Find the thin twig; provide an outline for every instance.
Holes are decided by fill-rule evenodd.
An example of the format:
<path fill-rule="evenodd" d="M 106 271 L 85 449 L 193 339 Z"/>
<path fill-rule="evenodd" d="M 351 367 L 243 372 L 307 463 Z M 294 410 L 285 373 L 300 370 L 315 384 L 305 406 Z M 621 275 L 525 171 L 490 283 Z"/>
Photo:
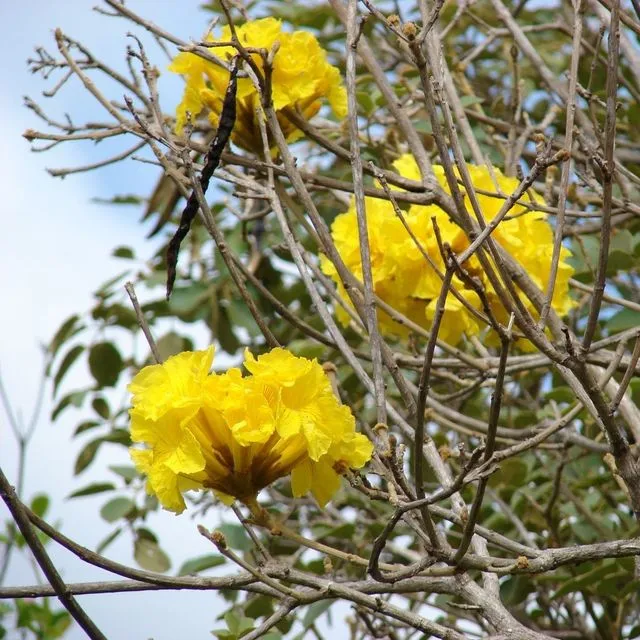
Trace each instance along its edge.
<path fill-rule="evenodd" d="M 127 282 L 125 285 L 125 289 L 129 297 L 134 308 L 139 327 L 141 328 L 149 346 L 152 354 L 156 363 L 161 363 L 162 361 L 158 348 L 147 321 L 140 305 L 132 282 Z"/>
<path fill-rule="evenodd" d="M 614 151 L 615 147 L 619 54 L 620 30 L 620 0 L 612 0 L 611 19 L 609 27 L 606 88 L 607 100 L 606 115 L 604 129 L 604 150 L 603 185 L 602 224 L 600 238 L 600 248 L 594 290 L 580 351 L 582 358 L 587 353 L 596 331 L 604 292 L 611 234 L 611 223 L 613 188 L 615 169 Z"/>

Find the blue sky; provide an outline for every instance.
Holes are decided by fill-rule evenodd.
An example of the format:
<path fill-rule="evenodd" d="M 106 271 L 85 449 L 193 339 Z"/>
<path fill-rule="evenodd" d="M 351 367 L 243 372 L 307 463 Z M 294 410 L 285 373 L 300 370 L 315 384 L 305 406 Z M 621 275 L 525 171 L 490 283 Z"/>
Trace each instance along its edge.
<path fill-rule="evenodd" d="M 0 4 L 3 91 L 0 95 L 0 165 L 3 188 L 0 242 L 0 278 L 3 307 L 1 319 L 0 372 L 14 408 L 28 417 L 36 392 L 41 360 L 39 344 L 47 342 L 62 321 L 72 313 L 87 309 L 96 286 L 122 269 L 122 263 L 108 257 L 115 245 L 127 244 L 139 249 L 138 255 L 150 255 L 144 240 L 145 231 L 137 222 L 141 212 L 135 208 L 102 206 L 91 203 L 93 197 L 109 198 L 116 193 L 147 193 L 158 177 L 156 168 L 131 161 L 95 172 L 54 179 L 47 174 L 44 167 L 66 167 L 94 162 L 110 152 L 108 145 L 65 145 L 44 154 L 32 153 L 22 135 L 26 128 L 42 128 L 35 115 L 22 105 L 25 94 L 46 105 L 57 118 L 68 112 L 80 120 L 102 116 L 75 79 L 53 99 L 44 99 L 40 92 L 53 84 L 28 73 L 26 63 L 36 44 L 55 52 L 53 30 L 57 27 L 83 42 L 97 56 L 124 71 L 128 23 L 94 13 L 95 0 L 66 0 L 62 2 L 26 0 Z M 74 489 L 107 477 L 106 465 L 127 462 L 124 451 L 102 450 L 93 466 L 79 479 L 72 476 L 72 465 L 81 444 L 70 437 L 81 416 L 68 414 L 52 425 L 48 418 L 52 407 L 48 391 L 35 437 L 28 453 L 25 499 L 45 489 L 54 499 L 48 519 L 61 522 L 61 531 L 91 549 L 111 530 L 97 514 L 106 497 L 65 500 Z M 211 637 L 208 631 L 221 625 L 214 620 L 220 609 L 215 594 L 202 592 L 152 592 L 83 597 L 82 603 L 108 638 L 152 638 L 159 640 Z M 127 6 L 186 39 L 199 38 L 206 25 L 207 15 L 198 10 L 198 2 L 130 0 Z M 149 524 L 160 533 L 176 569 L 185 558 L 212 552 L 210 544 L 196 533 L 193 520 L 163 512 L 154 516 Z M 50 544 L 50 554 L 68 582 L 113 579 L 109 574 L 84 564 L 62 549 Z M 0 464 L 12 482 L 16 479 L 16 449 L 4 414 L 0 408 Z M 29 563 L 14 555 L 7 584 L 33 584 L 35 580 Z M 108 557 L 134 566 L 130 537 L 123 536 L 107 549 Z M 162 80 L 167 112 L 178 99 L 180 80 L 166 73 Z M 161 68 L 167 63 L 144 31 L 140 35 Z M 87 373 L 79 368 L 68 377 L 69 388 L 81 385 Z M 76 628 L 65 637 L 74 640 L 85 636 Z M 0 507 L 0 521 L 8 515 L 3 503 Z"/>

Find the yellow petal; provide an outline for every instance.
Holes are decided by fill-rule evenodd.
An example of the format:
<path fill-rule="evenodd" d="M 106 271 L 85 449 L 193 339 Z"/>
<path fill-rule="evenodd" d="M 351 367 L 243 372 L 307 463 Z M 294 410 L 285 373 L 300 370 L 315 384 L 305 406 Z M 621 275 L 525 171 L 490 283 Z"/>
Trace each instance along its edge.
<path fill-rule="evenodd" d="M 340 477 L 333 469 L 330 461 L 326 457 L 312 465 L 312 485 L 311 490 L 320 507 L 324 507 L 336 493 L 340 487 Z"/>
<path fill-rule="evenodd" d="M 311 462 L 307 459 L 297 465 L 291 472 L 291 486 L 294 497 L 300 497 L 311 491 L 312 481 L 312 475 Z"/>

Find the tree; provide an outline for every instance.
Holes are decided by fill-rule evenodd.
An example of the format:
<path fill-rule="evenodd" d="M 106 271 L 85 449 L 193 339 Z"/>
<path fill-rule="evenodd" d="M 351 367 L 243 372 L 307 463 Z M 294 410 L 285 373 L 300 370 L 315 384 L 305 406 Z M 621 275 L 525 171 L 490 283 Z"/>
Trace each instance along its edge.
<path fill-rule="evenodd" d="M 218 638 L 307 637 L 336 600 L 352 603 L 352 615 L 339 627 L 354 638 L 633 638 L 639 636 L 640 419 L 635 376 L 640 358 L 637 198 L 640 175 L 639 55 L 640 7 L 586 0 L 535 5 L 489 0 L 473 3 L 332 1 L 309 4 L 219 2 L 204 7 L 219 24 L 204 41 L 186 42 L 115 0 L 106 0 L 105 19 L 120 18 L 149 32 L 130 41 L 126 70 L 113 69 L 58 29 L 55 55 L 42 50 L 32 70 L 63 74 L 53 93 L 75 76 L 104 109 L 106 120 L 56 122 L 36 103 L 28 103 L 49 127 L 24 133 L 33 143 L 122 138 L 124 150 L 94 166 L 53 172 L 62 176 L 134 157 L 162 168 L 158 186 L 148 198 L 114 197 L 113 205 L 137 203 L 164 246 L 141 265 L 126 245 L 114 253 L 137 266 L 99 287 L 94 308 L 67 319 L 50 343 L 48 373 L 57 389 L 76 360 L 87 356 L 93 382 L 62 395 L 52 417 L 90 403 L 97 419 L 79 424 L 75 434 L 91 434 L 75 465 L 80 474 L 105 442 L 131 448 L 135 466 L 116 469 L 119 479 L 79 488 L 75 497 L 102 492 L 110 495 L 100 513 L 117 527 L 96 554 L 67 539 L 43 519 L 43 505 L 25 505 L 2 474 L 2 496 L 14 516 L 3 544 L 29 546 L 51 586 L 0 588 L 3 598 L 55 595 L 91 638 L 104 637 L 80 606 L 76 594 L 161 588 L 210 589 L 229 603 Z M 160 531 L 150 531 L 144 520 L 161 506 L 179 512 L 187 506 L 202 524 L 209 509 L 232 509 L 239 522 L 216 531 L 198 527 L 218 553 L 194 559 L 173 578 Z M 39 539 L 50 538 L 85 560 L 128 579 L 127 583 L 63 584 Z M 158 91 L 159 62 L 147 54 L 144 39 L 159 41 L 186 82 L 178 109 L 168 108 Z M 64 633 L 68 615 L 16 599 L 22 622 L 39 638 Z M 117 565 L 102 554 L 117 535 L 130 534 L 141 569 Z M 193 326 L 206 325 L 223 364 L 239 364 L 241 348 L 248 348 L 242 371 L 224 366 L 209 374 L 212 352 L 189 335 Z M 137 336 L 142 330 L 149 349 L 124 352 L 121 335 Z M 113 391 L 120 381 L 134 379 L 123 402 Z M 195 575 L 220 564 L 229 568 L 225 577 Z"/>

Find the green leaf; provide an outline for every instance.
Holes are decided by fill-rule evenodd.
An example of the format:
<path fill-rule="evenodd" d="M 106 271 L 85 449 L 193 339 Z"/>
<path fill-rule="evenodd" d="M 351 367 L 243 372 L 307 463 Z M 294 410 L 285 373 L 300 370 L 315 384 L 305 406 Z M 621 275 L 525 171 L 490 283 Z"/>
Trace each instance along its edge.
<path fill-rule="evenodd" d="M 100 511 L 101 517 L 108 522 L 112 523 L 128 515 L 135 507 L 135 503 L 130 498 L 124 497 L 117 497 L 104 504 Z"/>
<path fill-rule="evenodd" d="M 134 311 L 128 306 L 118 303 L 107 305 L 102 302 L 92 310 L 92 318 L 95 320 L 103 320 L 105 326 L 110 326 L 115 325 L 133 331 L 138 329 L 138 322 Z"/>
<path fill-rule="evenodd" d="M 520 575 L 511 576 L 500 585 L 500 595 L 503 602 L 508 606 L 514 607 L 523 603 L 529 594 L 535 591 L 535 585 L 528 577 Z"/>
<path fill-rule="evenodd" d="M 226 308 L 227 313 L 233 328 L 245 328 L 251 337 L 257 337 L 262 335 L 260 330 L 253 316 L 243 301 L 232 301 Z"/>
<path fill-rule="evenodd" d="M 372 113 L 375 107 L 375 104 L 369 92 L 362 91 L 358 91 L 356 94 L 357 101 L 359 105 L 365 114 L 369 114 Z"/>
<path fill-rule="evenodd" d="M 559 403 L 570 403 L 576 400 L 576 395 L 569 387 L 561 386 L 551 390 L 545 394 L 545 400 L 553 400 Z"/>
<path fill-rule="evenodd" d="M 228 612 L 224 615 L 224 619 L 230 632 L 236 637 L 240 637 L 247 631 L 254 627 L 254 620 L 244 616 L 238 616 L 233 610 Z"/>
<path fill-rule="evenodd" d="M 326 350 L 326 346 L 322 344 L 318 343 L 313 340 L 301 339 L 294 340 L 287 343 L 287 347 L 294 355 L 310 359 L 319 358 L 323 356 Z"/>
<path fill-rule="evenodd" d="M 225 564 L 225 558 L 218 554 L 207 554 L 187 560 L 180 568 L 177 575 L 180 576 L 191 574 L 195 574 L 205 570 Z"/>
<path fill-rule="evenodd" d="M 337 527 L 335 527 L 323 532 L 317 536 L 317 540 L 320 540 L 332 537 L 344 539 L 351 539 L 355 532 L 355 525 L 352 523 L 345 523 Z"/>
<path fill-rule="evenodd" d="M 50 502 L 49 497 L 45 494 L 38 494 L 32 499 L 30 507 L 33 512 L 37 515 L 42 518 L 46 513 L 48 509 Z"/>
<path fill-rule="evenodd" d="M 465 95 L 460 97 L 460 101 L 463 107 L 467 107 L 475 104 L 479 104 L 484 102 L 483 98 L 476 96 L 469 95 Z"/>
<path fill-rule="evenodd" d="M 107 199 L 96 197 L 92 198 L 91 201 L 98 204 L 113 205 L 138 205 L 142 203 L 143 199 L 137 195 L 131 194 L 124 195 L 117 195 L 111 198 Z"/>
<path fill-rule="evenodd" d="M 79 391 L 71 392 L 62 398 L 51 414 L 51 420 L 54 421 L 63 410 L 68 406 L 72 405 L 78 408 L 82 407 L 85 398 L 89 390 L 81 390 Z"/>
<path fill-rule="evenodd" d="M 57 353 L 61 346 L 71 337 L 76 334 L 84 328 L 84 325 L 78 325 L 79 319 L 79 315 L 73 315 L 67 319 L 59 328 L 52 339 L 48 347 L 49 352 L 53 358 Z"/>
<path fill-rule="evenodd" d="M 201 303 L 209 297 L 209 285 L 197 282 L 189 286 L 185 287 L 175 287 L 169 302 L 169 307 L 172 312 L 181 317 L 190 317 L 193 312 L 197 310 Z"/>
<path fill-rule="evenodd" d="M 127 447 L 131 446 L 131 435 L 129 429 L 118 428 L 114 428 L 111 432 L 103 437 L 103 441 L 113 443 L 120 444 Z"/>
<path fill-rule="evenodd" d="M 513 458 L 501 462 L 499 471 L 492 476 L 489 481 L 490 485 L 495 486 L 503 486 L 514 489 L 523 486 L 527 477 L 528 469 L 527 465 L 523 460 Z"/>
<path fill-rule="evenodd" d="M 426 120 L 420 120 L 415 124 L 415 128 L 419 133 L 428 134 L 432 134 L 432 125 L 430 121 Z"/>
<path fill-rule="evenodd" d="M 113 277 L 105 282 L 96 290 L 95 295 L 101 298 L 105 298 L 114 293 L 110 290 L 122 280 L 130 274 L 130 270 L 128 269 Z"/>
<path fill-rule="evenodd" d="M 223 524 L 216 528 L 224 535 L 228 545 L 233 549 L 236 549 L 242 551 L 247 551 L 253 546 L 245 531 L 241 525 L 233 524 Z"/>
<path fill-rule="evenodd" d="M 102 493 L 102 492 L 115 490 L 115 486 L 111 483 L 104 483 L 93 483 L 75 491 L 68 496 L 69 499 Z"/>
<path fill-rule="evenodd" d="M 146 538 L 138 537 L 134 544 L 134 557 L 139 566 L 149 571 L 164 573 L 170 569 L 171 564 L 169 559 L 165 552 L 154 542 Z"/>
<path fill-rule="evenodd" d="M 606 323 L 606 327 L 609 333 L 615 333 L 640 326 L 640 312 L 629 309 L 622 309 L 622 310 L 613 315 Z"/>
<path fill-rule="evenodd" d="M 271 615 L 274 612 L 273 599 L 267 596 L 256 596 L 249 601 L 245 607 L 244 611 L 247 616 L 254 619 Z"/>
<path fill-rule="evenodd" d="M 98 544 L 96 548 L 96 553 L 100 554 L 119 536 L 122 531 L 122 527 L 118 527 Z"/>
<path fill-rule="evenodd" d="M 137 538 L 145 539 L 157 544 L 158 540 L 157 536 L 149 529 L 145 527 L 139 527 L 136 531 Z"/>
<path fill-rule="evenodd" d="M 126 465 L 121 466 L 119 465 L 110 465 L 108 468 L 113 472 L 123 478 L 126 482 L 130 482 L 138 475 L 135 467 Z"/>
<path fill-rule="evenodd" d="M 119 246 L 112 251 L 112 256 L 119 258 L 126 259 L 135 259 L 135 255 L 134 251 L 131 247 L 127 246 Z"/>
<path fill-rule="evenodd" d="M 623 253 L 629 254 L 633 253 L 634 243 L 634 238 L 630 231 L 626 229 L 614 229 L 611 238 L 609 250 L 610 252 L 615 251 L 619 251 Z"/>
<path fill-rule="evenodd" d="M 91 464 L 99 448 L 103 441 L 102 439 L 96 439 L 86 444 L 77 456 L 74 468 L 74 474 L 78 475 Z"/>
<path fill-rule="evenodd" d="M 80 423 L 76 428 L 73 435 L 75 436 L 92 429 L 103 424 L 101 421 L 92 420 L 88 420 Z"/>
<path fill-rule="evenodd" d="M 220 313 L 217 327 L 215 329 L 215 337 L 219 342 L 222 349 L 227 353 L 232 355 L 235 354 L 240 346 L 240 344 L 231 327 L 231 322 L 227 314 L 226 308 L 220 306 Z"/>
<path fill-rule="evenodd" d="M 76 345 L 67 352 L 60 365 L 54 377 L 53 384 L 53 395 L 55 396 L 59 385 L 62 381 L 69 369 L 83 352 L 85 347 L 81 345 Z"/>
<path fill-rule="evenodd" d="M 606 576 L 616 571 L 615 561 L 612 559 L 606 559 L 598 566 L 591 570 L 581 574 L 565 582 L 551 597 L 552 601 L 570 593 L 576 591 L 586 590 L 590 591 L 590 589 Z"/>
<path fill-rule="evenodd" d="M 189 349 L 191 345 L 189 340 L 172 331 L 163 336 L 157 341 L 157 345 L 161 361 L 163 361 L 172 356 Z"/>
<path fill-rule="evenodd" d="M 100 396 L 93 398 L 92 407 L 97 414 L 105 420 L 109 418 L 110 414 L 110 409 L 106 399 Z"/>
<path fill-rule="evenodd" d="M 608 257 L 606 273 L 609 276 L 614 276 L 621 271 L 626 271 L 630 269 L 634 266 L 633 254 L 618 250 L 611 250 Z"/>
<path fill-rule="evenodd" d="M 112 343 L 102 342 L 92 346 L 89 355 L 89 367 L 91 372 L 99 387 L 112 387 L 116 385 L 123 367 L 123 361 L 119 352 Z"/>
<path fill-rule="evenodd" d="M 324 600 L 322 601 L 311 604 L 307 610 L 302 623 L 306 630 L 313 625 L 315 621 L 329 609 L 335 601 L 333 600 Z"/>

